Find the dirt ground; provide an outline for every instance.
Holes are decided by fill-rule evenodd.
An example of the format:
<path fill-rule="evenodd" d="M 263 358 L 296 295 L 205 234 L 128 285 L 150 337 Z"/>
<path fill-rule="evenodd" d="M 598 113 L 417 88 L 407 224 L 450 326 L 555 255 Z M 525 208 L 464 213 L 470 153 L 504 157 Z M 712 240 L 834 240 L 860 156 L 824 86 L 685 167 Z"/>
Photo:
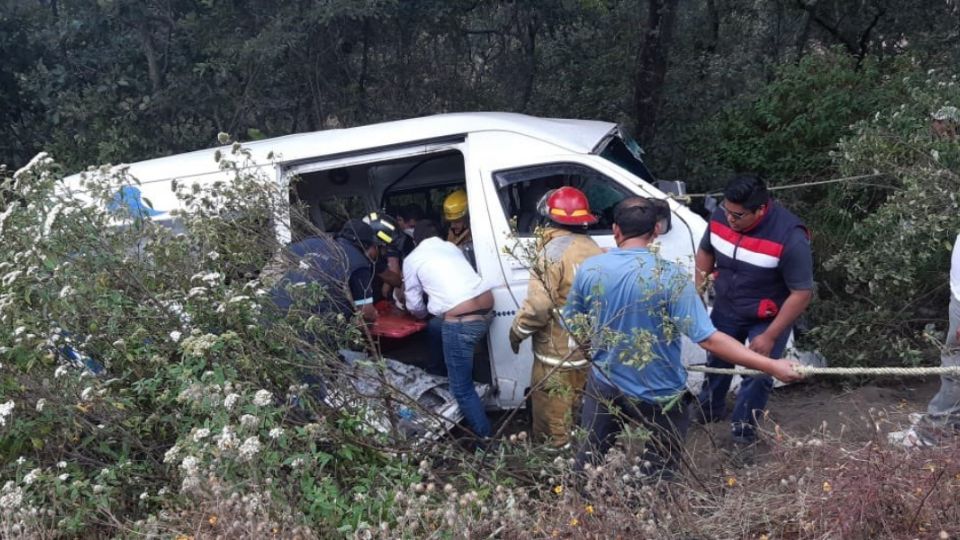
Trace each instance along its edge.
<path fill-rule="evenodd" d="M 847 448 L 859 447 L 872 440 L 885 439 L 887 433 L 905 428 L 909 425 L 908 414 L 925 411 L 927 403 L 939 388 L 939 377 L 887 379 L 844 384 L 828 380 L 813 381 L 777 388 L 772 391 L 768 407 L 768 414 L 761 426 L 764 436 L 750 452 L 749 463 L 761 464 L 772 457 L 767 441 L 776 436 L 778 430 L 785 439 L 819 437 L 839 442 Z M 685 444 L 688 458 L 692 466 L 702 473 L 717 473 L 744 465 L 731 441 L 728 421 L 703 425 L 692 423 Z M 529 429 L 528 411 L 516 411 L 504 431 L 505 436 Z M 497 427 L 510 413 L 490 414 Z M 732 409 L 732 397 L 728 409 Z"/>
<path fill-rule="evenodd" d="M 824 381 L 816 381 L 777 388 L 772 392 L 768 406 L 768 413 L 761 427 L 768 437 L 776 437 L 778 430 L 786 439 L 816 437 L 838 441 L 847 448 L 859 447 L 872 440 L 885 439 L 888 432 L 904 429 L 909 425 L 908 414 L 925 411 L 927 403 L 939 388 L 939 377 L 926 377 L 896 380 L 890 379 L 855 385 Z M 728 421 L 704 425 L 692 424 L 685 443 L 690 460 L 698 470 L 705 471 L 739 465 L 733 455 L 737 452 L 730 440 Z M 762 436 L 750 459 L 756 464 L 771 458 L 768 445 Z"/>

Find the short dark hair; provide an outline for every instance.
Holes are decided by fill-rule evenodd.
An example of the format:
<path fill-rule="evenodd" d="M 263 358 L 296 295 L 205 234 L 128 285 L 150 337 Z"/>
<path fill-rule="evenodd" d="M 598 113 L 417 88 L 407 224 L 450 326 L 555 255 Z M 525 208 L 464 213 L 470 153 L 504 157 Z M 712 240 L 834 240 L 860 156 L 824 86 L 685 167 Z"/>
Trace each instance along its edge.
<path fill-rule="evenodd" d="M 618 203 L 614 210 L 614 223 L 620 228 L 622 235 L 626 238 L 645 236 L 653 232 L 658 222 L 660 213 L 652 201 L 644 197 L 635 196 L 627 198 Z"/>
<path fill-rule="evenodd" d="M 762 206 L 768 203 L 770 196 L 765 182 L 760 176 L 753 174 L 740 174 L 732 178 L 728 183 L 724 191 L 724 198 L 730 202 L 742 205 L 748 210 L 754 212 Z"/>
<path fill-rule="evenodd" d="M 417 222 L 414 229 L 413 237 L 415 244 L 419 245 L 422 241 L 432 237 L 439 237 L 439 230 L 436 224 L 430 220 L 423 219 Z"/>
<path fill-rule="evenodd" d="M 404 221 L 413 220 L 418 221 L 424 218 L 424 213 L 422 209 L 419 205 L 412 203 L 401 206 L 401 207 L 397 209 L 397 216 Z"/>

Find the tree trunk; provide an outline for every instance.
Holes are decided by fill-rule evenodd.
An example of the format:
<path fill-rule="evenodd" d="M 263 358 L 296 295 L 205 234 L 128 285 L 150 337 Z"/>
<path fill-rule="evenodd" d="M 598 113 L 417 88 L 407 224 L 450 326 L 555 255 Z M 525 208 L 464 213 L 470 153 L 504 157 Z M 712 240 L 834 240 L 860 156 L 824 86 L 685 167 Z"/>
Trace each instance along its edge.
<path fill-rule="evenodd" d="M 656 117 L 667 69 L 667 54 L 672 37 L 678 0 L 649 0 L 648 21 L 643 46 L 638 59 L 634 97 L 635 120 L 639 137 L 642 144 L 648 145 L 654 139 L 656 132 Z"/>

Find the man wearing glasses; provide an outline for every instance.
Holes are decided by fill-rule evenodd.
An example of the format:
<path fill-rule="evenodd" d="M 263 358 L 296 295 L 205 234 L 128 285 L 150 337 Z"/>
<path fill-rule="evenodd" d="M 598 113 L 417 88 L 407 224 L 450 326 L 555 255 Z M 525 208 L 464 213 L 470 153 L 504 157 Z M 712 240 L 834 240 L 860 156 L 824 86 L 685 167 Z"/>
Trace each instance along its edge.
<path fill-rule="evenodd" d="M 781 356 L 795 320 L 805 311 L 812 297 L 813 279 L 809 233 L 801 220 L 771 198 L 763 179 L 752 175 L 741 175 L 733 178 L 725 188 L 723 201 L 714 212 L 696 255 L 698 290 L 703 290 L 709 277 L 713 277 L 716 294 L 711 319 L 716 328 L 742 342 L 749 339 L 749 349 L 777 360 Z M 756 421 L 765 408 L 773 381 L 769 376 L 744 377 L 732 414 L 732 435 L 735 443 L 750 444 L 756 440 Z M 725 417 L 726 399 L 732 376 L 708 374 L 704 382 L 695 416 L 705 422 L 718 421 Z M 708 366 L 729 368 L 733 366 L 713 355 L 708 355 Z"/>

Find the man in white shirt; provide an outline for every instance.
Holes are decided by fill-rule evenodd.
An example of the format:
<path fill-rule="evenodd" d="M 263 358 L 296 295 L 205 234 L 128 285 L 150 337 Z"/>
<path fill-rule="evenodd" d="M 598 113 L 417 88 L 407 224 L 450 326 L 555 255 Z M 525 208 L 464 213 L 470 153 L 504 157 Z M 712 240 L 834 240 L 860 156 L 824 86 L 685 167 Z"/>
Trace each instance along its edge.
<path fill-rule="evenodd" d="M 939 392 L 929 401 L 927 414 L 920 418 L 913 426 L 906 430 L 889 434 L 890 441 L 909 447 L 931 446 L 948 433 L 960 433 L 960 377 L 946 374 L 941 376 L 941 386 Z M 948 310 L 949 326 L 944 347 L 941 356 L 941 366 L 952 367 L 960 366 L 960 234 L 958 234 L 952 251 L 950 275 L 950 301 Z"/>
<path fill-rule="evenodd" d="M 416 226 L 414 232 L 415 249 L 405 258 L 403 265 L 405 306 L 410 313 L 419 318 L 425 318 L 429 313 L 441 320 L 443 354 L 451 390 L 469 426 L 478 437 L 486 438 L 492 434 L 483 404 L 475 389 L 472 376 L 475 347 L 487 333 L 493 306 L 493 295 L 456 245 L 440 238 L 436 224 L 422 219 Z M 429 301 L 424 303 L 424 293 Z"/>

